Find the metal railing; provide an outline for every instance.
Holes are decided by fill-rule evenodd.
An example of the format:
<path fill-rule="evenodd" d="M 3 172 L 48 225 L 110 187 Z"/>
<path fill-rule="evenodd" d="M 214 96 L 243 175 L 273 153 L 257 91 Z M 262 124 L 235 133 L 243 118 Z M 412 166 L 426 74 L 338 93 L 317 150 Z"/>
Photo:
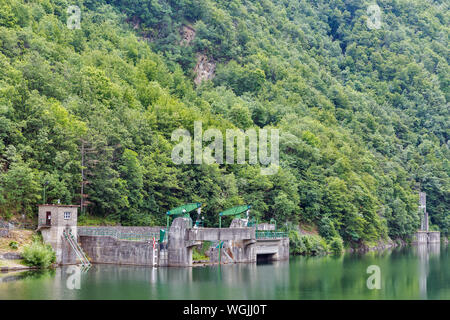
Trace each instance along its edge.
<path fill-rule="evenodd" d="M 78 236 L 110 236 L 120 240 L 139 241 L 145 241 L 152 240 L 154 236 L 156 240 L 159 239 L 161 234 L 154 232 L 123 232 L 119 230 L 104 229 L 86 228 L 78 228 Z"/>
<path fill-rule="evenodd" d="M 275 231 L 269 230 L 260 230 L 256 231 L 256 239 L 279 239 L 286 238 L 288 237 L 288 233 L 286 232 Z"/>
<path fill-rule="evenodd" d="M 38 221 L 38 226 L 49 226 L 50 228 L 51 224 L 51 220 L 47 220 L 46 218 L 39 218 Z"/>
<path fill-rule="evenodd" d="M 76 255 L 82 264 L 83 267 L 88 268 L 92 265 L 91 264 L 89 260 L 83 250 L 78 244 L 70 229 L 69 228 L 68 232 L 64 229 L 63 234 L 65 238 L 68 242 L 74 251 Z"/>

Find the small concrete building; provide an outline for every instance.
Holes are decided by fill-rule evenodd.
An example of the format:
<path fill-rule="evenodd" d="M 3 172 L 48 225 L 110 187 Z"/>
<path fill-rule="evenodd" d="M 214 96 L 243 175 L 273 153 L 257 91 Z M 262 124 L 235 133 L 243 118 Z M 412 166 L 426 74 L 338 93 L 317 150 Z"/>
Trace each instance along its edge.
<path fill-rule="evenodd" d="M 38 230 L 40 230 L 44 241 L 46 244 L 50 244 L 56 253 L 56 263 L 61 264 L 77 264 L 77 259 L 76 254 L 65 237 L 65 234 L 72 234 L 76 240 L 77 238 L 77 208 L 80 206 L 74 205 L 58 205 L 47 204 L 39 206 Z"/>

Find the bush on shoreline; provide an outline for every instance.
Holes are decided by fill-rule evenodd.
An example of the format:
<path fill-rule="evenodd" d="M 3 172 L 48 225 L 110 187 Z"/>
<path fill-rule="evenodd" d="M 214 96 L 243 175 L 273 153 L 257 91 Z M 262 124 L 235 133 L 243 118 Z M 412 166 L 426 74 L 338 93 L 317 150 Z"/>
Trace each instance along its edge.
<path fill-rule="evenodd" d="M 47 268 L 56 261 L 56 256 L 54 251 L 50 245 L 46 245 L 39 241 L 33 241 L 30 245 L 26 246 L 23 251 L 23 256 L 25 264 L 31 266 L 36 266 L 42 268 Z"/>
<path fill-rule="evenodd" d="M 332 253 L 336 255 L 340 255 L 342 254 L 344 250 L 344 246 L 343 241 L 340 237 L 335 237 L 331 239 L 329 243 L 329 247 Z"/>
<path fill-rule="evenodd" d="M 289 230 L 290 248 L 290 253 L 296 255 L 317 255 L 326 254 L 328 251 L 328 246 L 325 240 L 321 237 L 317 235 L 301 235 L 295 230 Z"/>

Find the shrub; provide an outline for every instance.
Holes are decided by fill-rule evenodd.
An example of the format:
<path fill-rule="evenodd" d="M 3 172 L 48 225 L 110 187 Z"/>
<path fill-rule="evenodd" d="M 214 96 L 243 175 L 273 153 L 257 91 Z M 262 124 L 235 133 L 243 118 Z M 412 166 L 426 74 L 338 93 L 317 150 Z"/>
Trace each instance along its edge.
<path fill-rule="evenodd" d="M 343 244 L 343 240 L 339 237 L 335 237 L 331 239 L 329 243 L 329 247 L 332 253 L 336 255 L 339 255 L 343 253 L 344 248 Z"/>
<path fill-rule="evenodd" d="M 289 230 L 290 248 L 290 253 L 296 255 L 318 255 L 327 253 L 327 249 L 328 247 L 326 241 L 322 237 L 315 235 L 301 235 L 295 230 Z"/>
<path fill-rule="evenodd" d="M 208 257 L 203 253 L 200 251 L 195 247 L 193 249 L 192 258 L 194 261 L 205 260 L 209 260 L 209 257 Z"/>
<path fill-rule="evenodd" d="M 290 253 L 296 255 L 306 254 L 306 248 L 304 244 L 301 240 L 298 231 L 294 230 L 290 229 L 292 230 L 289 230 L 289 245 Z"/>
<path fill-rule="evenodd" d="M 327 247 L 328 247 L 326 242 L 322 237 L 315 235 L 302 235 L 301 238 L 306 247 L 306 254 L 311 255 L 315 255 L 326 254 L 327 252 Z"/>
<path fill-rule="evenodd" d="M 320 236 L 324 237 L 325 239 L 330 240 L 335 237 L 339 237 L 338 233 L 336 230 L 332 221 L 329 217 L 323 217 L 320 221 L 318 225 L 319 232 Z"/>
<path fill-rule="evenodd" d="M 9 247 L 14 250 L 17 250 L 18 248 L 18 243 L 16 241 L 12 241 L 9 243 Z"/>
<path fill-rule="evenodd" d="M 24 248 L 23 253 L 24 260 L 27 265 L 40 267 L 45 268 L 49 267 L 56 259 L 55 253 L 50 245 L 45 245 L 40 242 L 34 241 L 29 245 Z"/>

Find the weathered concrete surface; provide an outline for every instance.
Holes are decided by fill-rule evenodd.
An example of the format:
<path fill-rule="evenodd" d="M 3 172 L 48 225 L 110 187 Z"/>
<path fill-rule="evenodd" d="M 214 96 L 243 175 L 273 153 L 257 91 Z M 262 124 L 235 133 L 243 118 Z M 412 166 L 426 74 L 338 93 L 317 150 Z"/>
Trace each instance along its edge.
<path fill-rule="evenodd" d="M 6 221 L 0 220 L 0 237 L 8 237 L 9 235 L 9 230 L 10 230 L 12 225 Z"/>
<path fill-rule="evenodd" d="M 0 228 L 0 237 L 8 237 L 9 235 L 9 229 L 4 228 Z"/>
<path fill-rule="evenodd" d="M 192 228 L 192 221 L 187 218 L 176 218 L 171 225 L 166 242 L 158 243 L 155 260 L 153 256 L 153 241 L 136 241 L 122 240 L 110 235 L 91 235 L 83 234 L 83 230 L 94 230 L 140 234 L 150 232 L 154 233 L 159 232 L 162 227 L 116 227 L 112 226 L 98 227 L 80 227 L 78 234 L 79 242 L 92 263 L 138 265 L 151 266 L 155 263 L 159 266 L 172 266 L 185 267 L 193 265 L 192 256 L 193 247 L 200 244 L 204 241 L 223 242 L 223 247 L 221 251 L 221 262 L 242 263 L 250 263 L 255 262 L 258 254 L 270 255 L 270 260 L 283 260 L 289 258 L 289 239 L 256 240 L 256 227 L 247 227 L 247 221 L 243 219 L 234 219 L 230 228 Z M 71 229 L 73 234 L 77 234 L 76 226 L 65 225 L 58 221 L 52 220 L 52 227 L 42 229 L 45 238 L 49 243 L 59 235 L 62 235 L 62 231 Z M 56 244 L 59 256 L 59 263 L 64 264 L 74 263 L 76 257 L 68 242 L 61 236 L 60 241 Z M 211 249 L 211 262 L 219 262 L 218 249 Z M 61 216 L 55 213 L 55 217 Z"/>
<path fill-rule="evenodd" d="M 413 236 L 412 243 L 415 244 L 419 244 L 436 243 L 440 243 L 440 232 L 436 231 L 417 231 Z"/>
<path fill-rule="evenodd" d="M 44 243 L 51 245 L 56 254 L 56 264 L 76 264 L 78 261 L 75 254 L 68 243 L 63 234 L 64 230 L 67 232 L 71 231 L 75 238 L 77 237 L 77 206 L 69 205 L 39 205 L 39 220 L 41 223 L 46 220 L 47 211 L 51 213 L 50 225 L 40 225 L 38 229 L 40 230 L 43 237 Z M 70 218 L 66 219 L 64 217 L 64 212 L 70 212 Z"/>
<path fill-rule="evenodd" d="M 271 240 L 259 239 L 256 243 L 256 255 L 270 255 L 269 260 L 275 260 L 273 261 L 284 260 L 289 260 L 289 238 L 283 238 L 281 239 L 269 239 Z"/>
<path fill-rule="evenodd" d="M 256 237 L 256 228 L 252 227 L 247 227 L 248 220 L 235 218 L 231 221 L 230 228 L 218 229 L 210 229 L 215 231 L 219 237 L 213 240 L 219 240 L 224 242 L 222 249 L 220 251 L 221 255 L 220 260 L 223 263 L 247 263 L 256 262 L 256 253 L 255 249 Z M 212 248 L 210 251 L 210 261 L 215 262 L 219 262 L 219 252 L 218 248 Z"/>
<path fill-rule="evenodd" d="M 428 243 L 440 243 L 440 232 L 428 232 Z"/>
<path fill-rule="evenodd" d="M 122 265 L 132 265 L 153 266 L 153 243 L 150 241 L 137 241 L 119 240 L 109 236 L 79 236 L 80 240 L 81 246 L 90 259 L 92 263 L 117 264 Z"/>
<path fill-rule="evenodd" d="M 246 240 L 255 239 L 255 228 L 250 228 L 244 227 L 246 228 L 194 228 L 188 230 L 188 240 L 193 241 L 215 241 L 220 240 L 224 241 L 229 240 Z"/>
<path fill-rule="evenodd" d="M 289 259 L 289 238 L 267 240 L 263 239 L 256 239 L 256 228 L 254 227 L 250 228 L 242 227 L 247 225 L 247 220 L 243 219 L 234 219 L 231 224 L 229 229 L 219 229 L 222 230 L 226 230 L 232 235 L 238 235 L 235 237 L 229 236 L 227 238 L 220 235 L 221 241 L 225 240 L 221 253 L 221 257 L 220 261 L 226 263 L 245 263 L 256 262 L 258 255 L 267 255 L 269 260 L 285 260 Z M 219 262 L 219 250 L 216 248 L 211 248 L 209 253 L 211 262 Z M 269 224 L 265 224 L 260 230 L 274 230 L 275 225 Z M 250 232 L 250 235 L 245 235 L 245 232 Z"/>
<path fill-rule="evenodd" d="M 168 239 L 168 248 L 167 246 L 168 254 L 168 266 L 192 266 L 192 247 L 197 244 L 189 240 L 188 233 L 188 228 L 190 227 L 191 223 L 190 219 L 186 218 L 175 218 L 169 230 Z"/>
<path fill-rule="evenodd" d="M 221 257 L 220 261 L 223 263 L 249 263 L 256 262 L 256 248 L 255 246 L 256 240 L 251 241 L 231 241 L 225 242 L 223 247 L 221 250 Z M 211 248 L 209 252 L 210 257 L 210 261 L 215 263 L 219 262 L 219 252 L 218 248 Z"/>
<path fill-rule="evenodd" d="M 75 252 L 72 248 L 67 240 L 63 235 L 60 243 L 60 247 L 61 253 L 59 262 L 57 259 L 57 263 L 61 264 L 62 265 L 71 265 L 80 263 L 80 261 L 77 256 Z"/>

